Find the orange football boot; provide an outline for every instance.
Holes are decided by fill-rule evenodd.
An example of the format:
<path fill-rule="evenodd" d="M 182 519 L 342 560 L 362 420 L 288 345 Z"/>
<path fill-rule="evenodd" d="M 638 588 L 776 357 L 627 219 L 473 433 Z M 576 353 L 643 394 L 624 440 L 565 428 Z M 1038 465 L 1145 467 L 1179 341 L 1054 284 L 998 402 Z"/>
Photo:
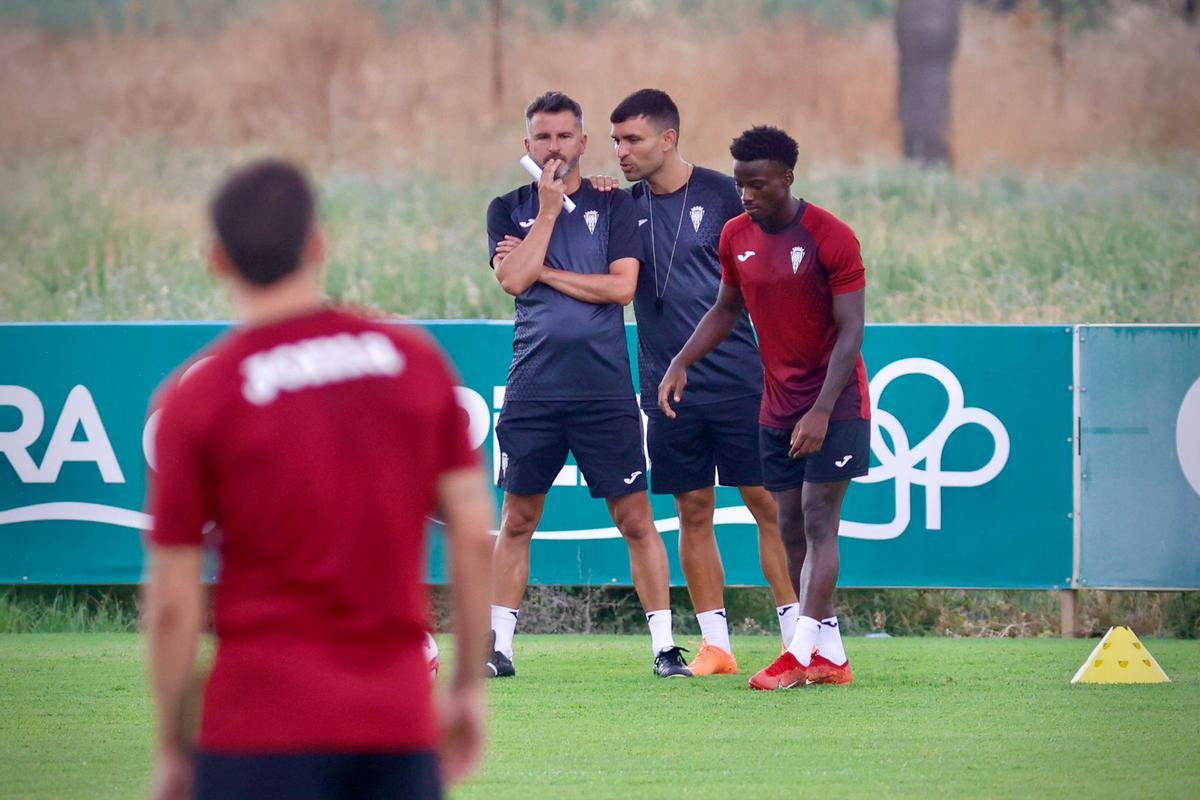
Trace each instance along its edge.
<path fill-rule="evenodd" d="M 839 666 L 835 664 L 816 652 L 807 671 L 807 684 L 850 684 L 853 680 L 853 672 L 849 660 Z"/>
<path fill-rule="evenodd" d="M 782 689 L 805 685 L 808 675 L 808 669 L 800 663 L 790 651 L 785 650 L 773 663 L 757 673 L 750 679 L 749 684 L 752 689 L 766 691 Z"/>
<path fill-rule="evenodd" d="M 698 653 L 689 665 L 694 677 L 725 674 L 732 675 L 739 673 L 737 661 L 732 653 L 704 641 Z"/>

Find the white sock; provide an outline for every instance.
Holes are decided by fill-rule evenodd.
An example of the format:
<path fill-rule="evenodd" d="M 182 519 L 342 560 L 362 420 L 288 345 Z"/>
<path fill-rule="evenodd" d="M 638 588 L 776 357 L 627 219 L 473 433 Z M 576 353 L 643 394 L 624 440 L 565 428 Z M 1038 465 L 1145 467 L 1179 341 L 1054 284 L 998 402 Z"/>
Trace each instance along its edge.
<path fill-rule="evenodd" d="M 836 665 L 844 664 L 847 659 L 840 633 L 837 617 L 835 616 L 820 620 L 820 629 L 818 634 L 816 647 L 819 654 Z"/>
<path fill-rule="evenodd" d="M 798 603 L 793 603 L 781 606 L 777 606 L 781 638 L 785 646 L 789 644 L 794 635 L 796 622 L 799 616 L 800 607 Z"/>
<path fill-rule="evenodd" d="M 664 650 L 675 646 L 672 631 L 672 613 L 670 609 L 647 612 L 646 616 L 652 639 L 652 652 L 656 655 Z"/>
<path fill-rule="evenodd" d="M 519 610 L 496 605 L 491 605 L 491 626 L 496 635 L 495 649 L 510 659 L 513 659 L 513 640 L 519 614 Z"/>
<path fill-rule="evenodd" d="M 721 648 L 727 652 L 731 652 L 731 647 L 726 610 L 722 608 L 696 614 L 704 641 L 708 644 Z"/>
<path fill-rule="evenodd" d="M 807 666 L 811 663 L 812 652 L 815 647 L 820 628 L 820 620 L 802 615 L 797 618 L 795 633 L 787 648 L 802 665 Z"/>

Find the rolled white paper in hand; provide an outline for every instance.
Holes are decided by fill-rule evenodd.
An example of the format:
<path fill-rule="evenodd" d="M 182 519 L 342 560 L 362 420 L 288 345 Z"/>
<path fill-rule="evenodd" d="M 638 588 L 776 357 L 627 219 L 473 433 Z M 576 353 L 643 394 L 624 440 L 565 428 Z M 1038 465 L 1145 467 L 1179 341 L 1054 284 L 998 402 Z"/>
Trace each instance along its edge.
<path fill-rule="evenodd" d="M 521 166 L 536 180 L 540 180 L 543 171 L 527 153 L 520 160 Z M 575 203 L 568 197 L 564 195 L 563 203 L 568 213 L 572 213 L 576 207 Z"/>

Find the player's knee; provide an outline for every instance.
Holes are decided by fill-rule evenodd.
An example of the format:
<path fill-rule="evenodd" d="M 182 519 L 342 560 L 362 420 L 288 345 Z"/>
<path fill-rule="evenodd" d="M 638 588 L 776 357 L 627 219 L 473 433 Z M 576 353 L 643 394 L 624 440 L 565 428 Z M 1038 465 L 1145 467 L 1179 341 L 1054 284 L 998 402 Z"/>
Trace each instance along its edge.
<path fill-rule="evenodd" d="M 508 538 L 531 538 L 536 530 L 538 519 L 537 515 L 526 510 L 506 507 L 503 512 L 501 534 Z"/>
<path fill-rule="evenodd" d="M 834 503 L 829 499 L 819 496 L 805 497 L 803 503 L 803 526 L 804 534 L 808 540 L 821 539 L 837 535 L 838 525 L 838 520 L 834 512 Z"/>
<path fill-rule="evenodd" d="M 805 528 L 805 517 L 803 513 L 789 512 L 781 508 L 779 514 L 779 534 L 781 539 L 786 547 L 803 546 L 806 537 Z"/>
<path fill-rule="evenodd" d="M 632 510 L 619 511 L 614 514 L 614 521 L 621 535 L 628 541 L 640 541 L 646 538 L 655 531 L 652 515 L 643 510 L 634 509 Z"/>
<path fill-rule="evenodd" d="M 778 524 L 779 509 L 772 495 L 764 489 L 747 491 L 743 493 L 743 500 L 761 529 L 763 526 L 772 527 Z"/>
<path fill-rule="evenodd" d="M 700 529 L 710 532 L 713 514 L 713 508 L 707 496 L 699 497 L 685 494 L 677 496 L 676 506 L 680 517 L 681 526 L 691 534 Z"/>

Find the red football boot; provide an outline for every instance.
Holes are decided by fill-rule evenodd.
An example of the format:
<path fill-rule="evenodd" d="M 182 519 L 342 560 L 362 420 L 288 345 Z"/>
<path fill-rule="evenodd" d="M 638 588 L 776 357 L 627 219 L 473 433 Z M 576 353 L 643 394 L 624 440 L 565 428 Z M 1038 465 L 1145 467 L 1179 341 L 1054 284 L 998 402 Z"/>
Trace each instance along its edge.
<path fill-rule="evenodd" d="M 807 670 L 807 684 L 850 684 L 853 680 L 853 672 L 849 660 L 838 666 L 819 654 L 815 653 Z"/>
<path fill-rule="evenodd" d="M 808 675 L 808 669 L 800 663 L 790 651 L 785 650 L 772 664 L 757 673 L 750 679 L 749 684 L 752 689 L 766 691 L 790 688 L 796 686 L 803 686 L 806 682 Z"/>

